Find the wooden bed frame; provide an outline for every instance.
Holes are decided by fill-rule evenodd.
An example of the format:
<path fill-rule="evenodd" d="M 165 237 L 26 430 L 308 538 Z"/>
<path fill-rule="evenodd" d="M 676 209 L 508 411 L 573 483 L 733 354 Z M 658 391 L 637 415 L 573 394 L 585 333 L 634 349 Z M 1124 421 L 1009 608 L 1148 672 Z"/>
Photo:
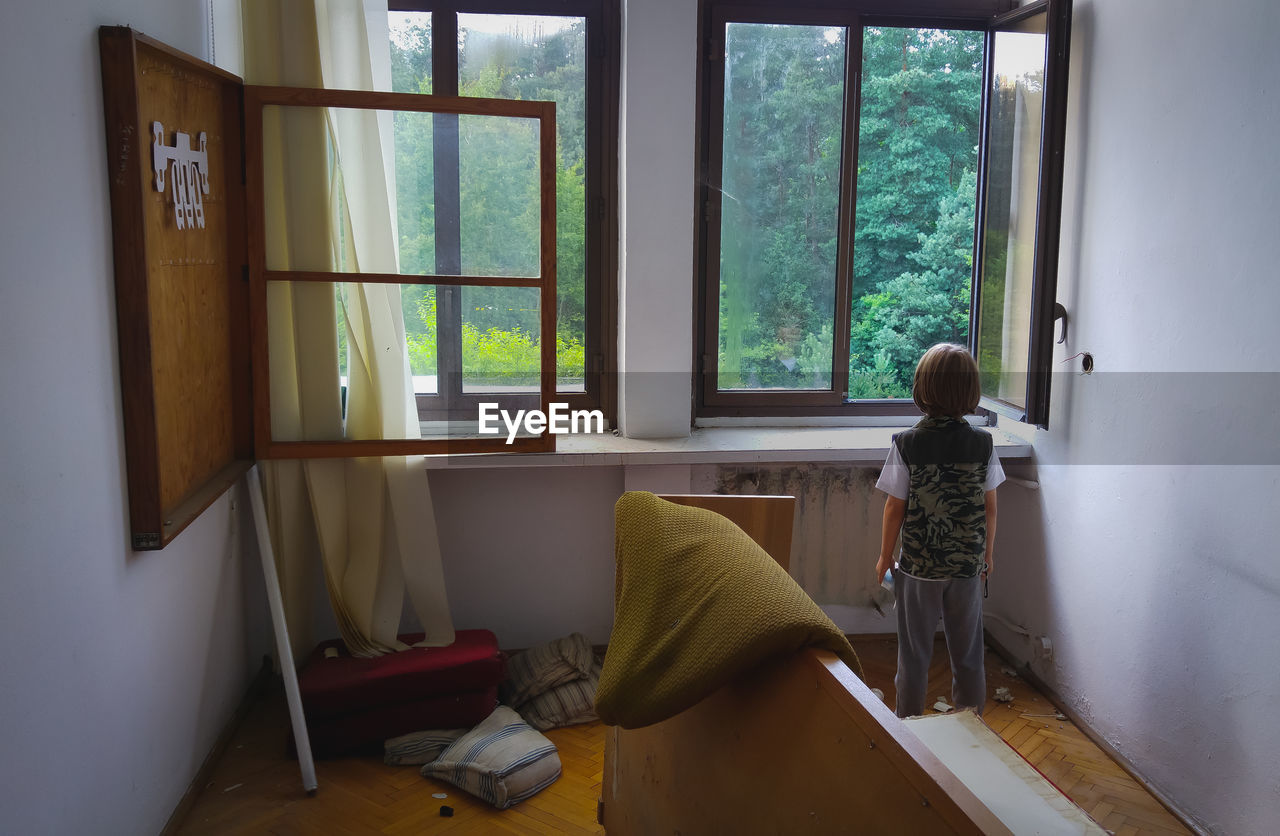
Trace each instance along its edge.
<path fill-rule="evenodd" d="M 1008 834 L 1012 833 L 833 653 L 808 649 L 751 671 L 675 717 L 641 729 L 607 728 L 599 819 L 609 834 L 745 834 L 846 833 Z M 663 496 L 667 500 L 717 511 L 738 524 L 785 568 L 789 564 L 794 497 Z"/>

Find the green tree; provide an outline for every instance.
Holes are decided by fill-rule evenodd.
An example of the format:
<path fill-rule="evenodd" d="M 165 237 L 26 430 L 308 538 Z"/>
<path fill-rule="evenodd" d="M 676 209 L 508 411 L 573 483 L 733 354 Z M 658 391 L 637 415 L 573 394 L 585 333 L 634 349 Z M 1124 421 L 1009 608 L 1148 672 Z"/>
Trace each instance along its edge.
<path fill-rule="evenodd" d="M 865 30 L 854 252 L 854 298 L 850 344 L 850 397 L 900 397 L 908 395 L 915 364 L 928 346 L 941 341 L 968 342 L 982 66 L 982 36 L 979 32 L 875 27 Z"/>
<path fill-rule="evenodd" d="M 730 24 L 726 40 L 719 292 L 719 367 L 721 388 L 824 388 L 830 385 L 836 267 L 838 194 L 846 51 L 843 30 L 817 26 Z M 863 31 L 863 80 L 860 99 L 850 372 L 850 397 L 900 397 L 907 394 L 918 350 L 943 339 L 966 339 L 983 37 L 977 32 L 871 27 Z"/>
<path fill-rule="evenodd" d="M 831 369 L 830 340 L 822 350 L 805 340 L 831 329 L 834 312 L 835 258 L 837 247 L 838 187 L 845 50 L 841 33 L 824 27 L 732 24 L 727 39 L 722 173 L 719 350 L 720 385 L 724 388 L 790 387 L 807 388 L 830 386 Z"/>
<path fill-rule="evenodd" d="M 918 248 L 907 256 L 908 261 L 920 267 L 886 281 L 879 292 L 862 297 L 855 305 L 856 318 L 850 344 L 860 347 L 864 354 L 851 354 L 851 391 L 871 392 L 870 380 L 878 380 L 885 386 L 881 393 L 861 394 L 865 397 L 900 397 L 908 395 L 915 364 L 926 349 L 937 342 L 968 343 L 971 291 L 973 232 L 976 178 L 973 172 L 965 172 L 958 189 L 940 201 L 937 224 L 931 233 L 918 235 Z"/>
<path fill-rule="evenodd" d="M 557 105 L 557 353 L 560 378 L 581 379 L 584 366 L 585 300 L 585 22 L 579 21 L 555 32 L 513 30 L 499 35 L 463 27 L 459 53 L 459 88 L 462 95 L 556 101 Z M 463 272 L 492 275 L 531 275 L 538 269 L 539 224 L 536 138 L 533 125 L 482 117 L 463 117 L 459 124 Z M 517 373 L 509 358 L 521 353 L 537 365 L 538 294 L 527 289 L 466 288 L 463 295 L 464 329 L 462 340 L 468 380 L 485 369 Z M 404 272 L 435 273 L 434 165 L 431 117 L 398 113 L 395 123 L 396 166 L 401 265 Z M 393 90 L 412 92 L 431 92 L 431 33 L 429 23 L 396 31 L 392 43 Z M 436 329 L 434 288 L 405 287 L 403 303 L 414 374 L 434 374 Z"/>
<path fill-rule="evenodd" d="M 915 266 L 908 257 L 916 250 L 919 233 L 929 234 L 936 224 L 941 200 L 958 189 L 966 171 L 976 171 L 981 94 L 982 33 L 965 31 L 874 27 L 865 29 L 863 48 L 863 79 L 859 129 L 855 245 L 855 288 L 870 293 Z"/>

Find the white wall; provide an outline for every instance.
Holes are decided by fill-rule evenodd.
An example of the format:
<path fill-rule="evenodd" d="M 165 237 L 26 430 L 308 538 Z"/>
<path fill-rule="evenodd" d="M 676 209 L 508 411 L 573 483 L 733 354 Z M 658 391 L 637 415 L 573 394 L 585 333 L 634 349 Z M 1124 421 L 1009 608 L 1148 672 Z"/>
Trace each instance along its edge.
<path fill-rule="evenodd" d="M 607 643 L 612 626 L 614 563 L 613 506 L 623 491 L 623 472 L 621 467 L 560 467 L 501 470 L 433 470 L 431 474 L 434 509 L 438 523 L 451 611 L 456 629 L 483 628 L 493 630 L 502 648 L 527 647 L 582 631 L 595 645 Z"/>
<path fill-rule="evenodd" d="M 0 389 L 5 397 L 0 490 L 0 618 L 4 626 L 0 668 L 0 834 L 142 834 L 159 832 L 243 694 L 265 643 L 259 630 L 246 634 L 246 595 L 254 601 L 253 578 L 242 570 L 243 505 L 225 496 L 161 553 L 129 551 L 106 159 L 96 27 L 124 23 L 199 56 L 205 56 L 207 8 L 195 0 L 65 0 L 58 3 L 7 3 L 0 32 L 0 98 L 5 116 L 0 138 L 0 347 Z"/>
<path fill-rule="evenodd" d="M 1072 312 L 1071 336 L 1058 361 L 1085 350 L 1094 354 L 1098 373 L 1055 380 L 1050 430 L 1034 434 L 1040 492 L 1002 490 L 998 564 L 988 608 L 1053 639 L 1055 658 L 1032 666 L 1153 783 L 1215 833 L 1271 833 L 1280 819 L 1280 674 L 1275 638 L 1280 632 L 1280 447 L 1280 375 L 1243 375 L 1238 372 L 1280 372 L 1274 337 L 1280 293 L 1274 245 L 1280 209 L 1280 167 L 1274 154 L 1280 129 L 1280 55 L 1273 47 L 1280 9 L 1272 0 L 1239 0 L 1212 11 L 1188 0 L 1115 3 L 1075 0 L 1060 298 Z M 996 635 L 1024 653 L 1029 647 L 997 626 Z"/>
<path fill-rule="evenodd" d="M 693 222 L 696 171 L 694 134 L 697 55 L 696 1 L 690 0 L 646 0 L 642 3 L 623 1 L 620 114 L 619 375 L 618 415 L 620 428 L 628 437 L 655 438 L 688 436 L 691 422 Z"/>

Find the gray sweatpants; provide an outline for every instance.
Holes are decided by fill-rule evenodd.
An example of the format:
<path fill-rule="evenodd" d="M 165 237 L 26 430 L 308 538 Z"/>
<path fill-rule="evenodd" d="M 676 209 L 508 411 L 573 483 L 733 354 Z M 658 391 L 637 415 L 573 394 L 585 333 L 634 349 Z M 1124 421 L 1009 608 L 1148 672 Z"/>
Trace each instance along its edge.
<path fill-rule="evenodd" d="M 924 713 L 929 665 L 931 661 L 937 624 L 941 616 L 952 672 L 952 702 L 958 708 L 975 708 L 981 714 L 985 703 L 986 692 L 983 650 L 981 578 L 941 580 L 922 580 L 895 570 L 896 615 L 898 640 L 898 660 L 895 684 L 897 692 L 896 713 L 899 717 L 917 716 Z"/>

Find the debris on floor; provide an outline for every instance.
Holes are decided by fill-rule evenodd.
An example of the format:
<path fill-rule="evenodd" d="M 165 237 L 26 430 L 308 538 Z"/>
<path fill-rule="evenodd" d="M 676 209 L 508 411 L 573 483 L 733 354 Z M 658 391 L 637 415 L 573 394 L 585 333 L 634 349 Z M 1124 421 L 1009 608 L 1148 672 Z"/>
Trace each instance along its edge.
<path fill-rule="evenodd" d="M 953 707 L 949 704 L 946 701 L 943 697 L 939 697 L 938 699 L 932 707 L 936 711 L 943 713 L 951 711 Z"/>
<path fill-rule="evenodd" d="M 877 688 L 872 688 L 871 691 L 876 697 L 882 701 L 885 699 L 885 694 L 881 689 Z"/>
<path fill-rule="evenodd" d="M 1018 677 L 1017 671 L 1011 666 L 1006 665 L 1001 667 L 1001 672 L 1005 675 L 1014 678 Z"/>
<path fill-rule="evenodd" d="M 1020 715 L 1020 717 L 1032 719 L 1049 718 L 1060 720 L 1067 720 L 1066 716 L 1060 712 L 1054 712 L 1056 713 L 1038 714 L 1033 714 L 1025 713 Z"/>
<path fill-rule="evenodd" d="M 995 690 L 994 699 L 996 702 L 1007 703 L 1012 702 L 1013 698 L 1011 691 L 1006 687 L 999 687 Z"/>
<path fill-rule="evenodd" d="M 433 793 L 432 796 L 433 798 L 442 800 L 448 798 L 448 795 L 445 793 L 441 793 Z"/>

